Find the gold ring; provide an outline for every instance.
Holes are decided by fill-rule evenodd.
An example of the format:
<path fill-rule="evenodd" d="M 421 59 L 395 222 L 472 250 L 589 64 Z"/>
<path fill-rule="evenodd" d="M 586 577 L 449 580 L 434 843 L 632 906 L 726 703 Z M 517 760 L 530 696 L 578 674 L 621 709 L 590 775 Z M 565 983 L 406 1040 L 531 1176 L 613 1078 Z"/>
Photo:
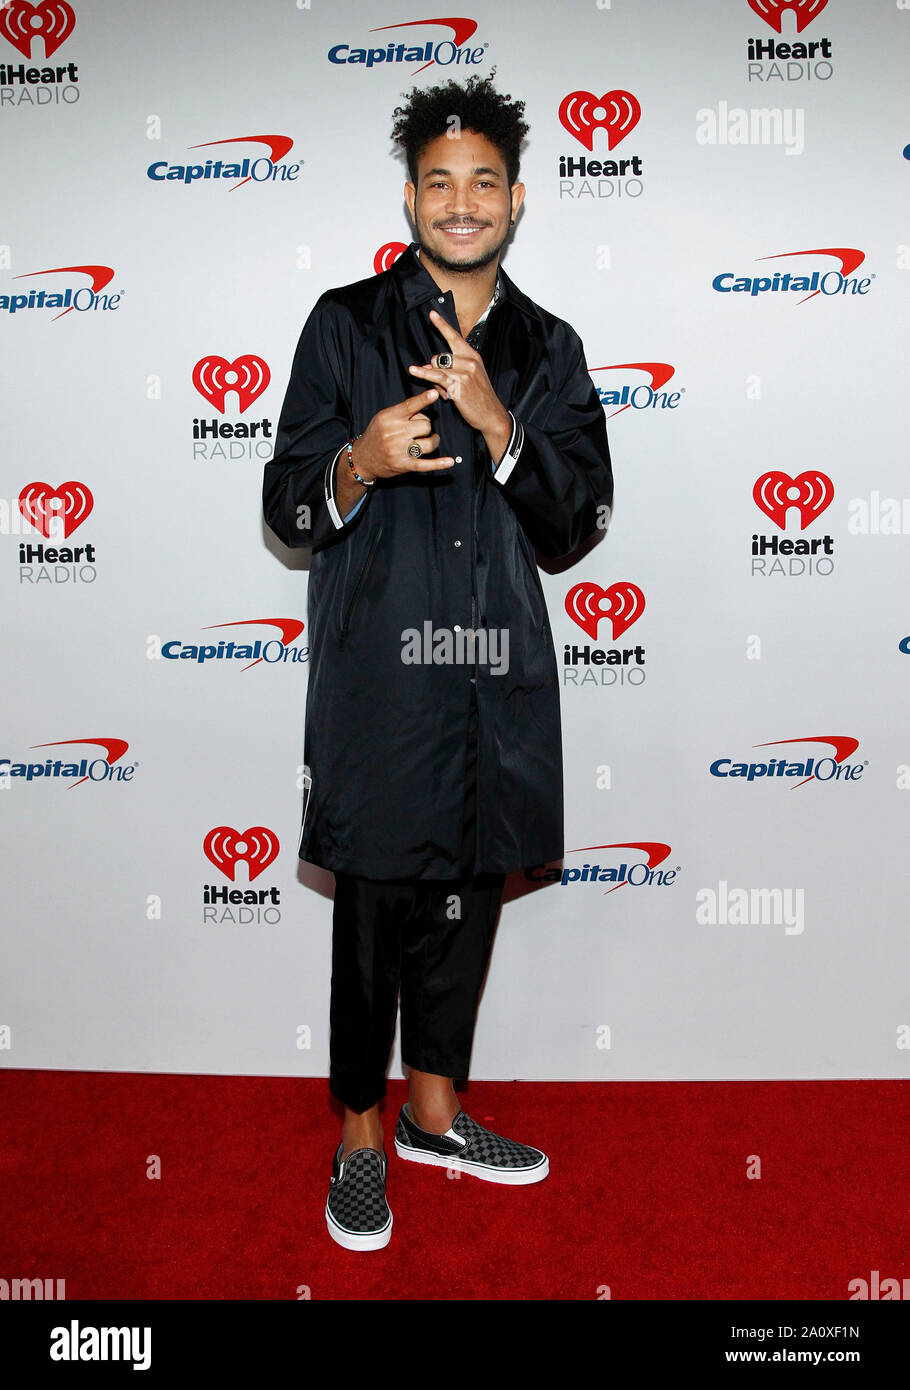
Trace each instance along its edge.
<path fill-rule="evenodd" d="M 448 352 L 441 352 L 435 356 L 435 365 L 440 369 L 450 369 L 453 365 L 453 355 Z"/>
<path fill-rule="evenodd" d="M 422 457 L 422 451 L 419 444 L 415 441 L 410 444 L 407 451 L 410 458 L 418 458 Z"/>

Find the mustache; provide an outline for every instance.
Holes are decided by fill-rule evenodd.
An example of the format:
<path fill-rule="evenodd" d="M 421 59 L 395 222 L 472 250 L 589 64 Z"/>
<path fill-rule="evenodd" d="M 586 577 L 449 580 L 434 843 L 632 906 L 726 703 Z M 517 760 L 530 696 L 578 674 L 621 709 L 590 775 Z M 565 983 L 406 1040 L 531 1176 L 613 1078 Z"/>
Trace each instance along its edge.
<path fill-rule="evenodd" d="M 448 227 L 463 226 L 480 228 L 492 226 L 492 222 L 478 222 L 472 219 L 448 219 L 446 220 L 432 224 L 435 229 L 442 229 Z"/>

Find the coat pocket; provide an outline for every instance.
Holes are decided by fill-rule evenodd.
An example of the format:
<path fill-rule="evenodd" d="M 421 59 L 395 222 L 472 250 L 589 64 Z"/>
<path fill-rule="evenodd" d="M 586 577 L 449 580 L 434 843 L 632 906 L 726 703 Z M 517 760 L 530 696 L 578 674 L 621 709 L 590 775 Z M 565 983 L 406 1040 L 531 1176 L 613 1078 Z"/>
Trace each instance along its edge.
<path fill-rule="evenodd" d="M 368 550 L 354 586 L 351 596 L 347 604 L 342 620 L 339 641 L 339 649 L 343 648 L 352 624 L 359 600 L 371 566 L 378 543 L 382 535 L 383 529 L 381 523 L 377 528 L 370 542 Z"/>

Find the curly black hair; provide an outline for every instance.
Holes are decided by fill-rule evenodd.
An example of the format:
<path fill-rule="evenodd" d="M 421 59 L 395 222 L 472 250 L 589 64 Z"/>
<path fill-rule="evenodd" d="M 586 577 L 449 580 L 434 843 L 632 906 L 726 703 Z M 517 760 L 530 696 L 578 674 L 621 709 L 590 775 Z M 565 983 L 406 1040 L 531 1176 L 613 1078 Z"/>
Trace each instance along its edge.
<path fill-rule="evenodd" d="M 476 73 L 463 84 L 452 81 L 426 89 L 413 87 L 405 105 L 396 107 L 392 114 L 395 119 L 391 139 L 404 150 L 411 181 L 416 184 L 419 157 L 428 144 L 451 129 L 451 117 L 458 116 L 461 129 L 473 131 L 485 137 L 496 146 L 504 159 L 510 186 L 518 179 L 520 145 L 530 128 L 523 118 L 525 103 L 520 100 L 512 101 L 510 94 L 500 94 L 493 85 L 495 66 L 483 80 Z"/>

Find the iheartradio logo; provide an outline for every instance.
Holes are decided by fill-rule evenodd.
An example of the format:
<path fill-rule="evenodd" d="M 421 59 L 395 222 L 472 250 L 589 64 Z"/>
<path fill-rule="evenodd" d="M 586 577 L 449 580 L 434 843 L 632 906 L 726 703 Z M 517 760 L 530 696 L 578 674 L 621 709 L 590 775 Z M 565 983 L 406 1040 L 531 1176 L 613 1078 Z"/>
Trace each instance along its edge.
<path fill-rule="evenodd" d="M 237 357 L 232 363 L 221 356 L 209 355 L 199 360 L 193 368 L 192 380 L 197 391 L 221 413 L 225 413 L 227 396 L 230 391 L 236 394 L 241 415 L 267 388 L 271 379 L 270 369 L 263 358 L 250 354 Z"/>
<path fill-rule="evenodd" d="M 566 595 L 565 608 L 570 618 L 596 642 L 599 624 L 605 617 L 610 621 L 613 641 L 617 640 L 639 619 L 645 608 L 645 598 L 640 588 L 629 581 L 618 581 L 605 588 L 590 581 L 584 581 L 574 586 Z"/>
<path fill-rule="evenodd" d="M 7 0 L 0 11 L 0 33 L 25 57 L 31 59 L 34 40 L 39 37 L 43 40 L 45 58 L 50 58 L 70 35 L 75 25 L 74 9 L 64 0 L 42 0 L 36 6 L 21 0 Z"/>
<path fill-rule="evenodd" d="M 801 33 L 826 7 L 828 0 L 747 0 L 750 9 L 780 35 L 782 31 L 783 14 L 785 10 L 791 11 L 795 18 L 797 32 Z"/>
<path fill-rule="evenodd" d="M 612 151 L 639 122 L 641 115 L 640 103 L 631 92 L 616 89 L 598 97 L 587 91 L 576 91 L 567 95 L 560 104 L 558 115 L 562 126 L 589 151 L 593 152 L 594 131 L 599 128 L 607 132 L 608 148 Z"/>
<path fill-rule="evenodd" d="M 385 244 L 378 249 L 373 260 L 374 273 L 379 274 L 389 269 L 399 257 L 408 249 L 407 244 L 398 241 L 394 241 Z"/>
<path fill-rule="evenodd" d="M 263 826 L 253 826 L 241 833 L 229 826 L 217 826 L 206 835 L 203 846 L 206 856 L 214 866 L 234 883 L 236 865 L 241 861 L 247 864 L 249 882 L 253 882 L 276 858 L 280 848 L 277 836 L 269 829 Z"/>
<path fill-rule="evenodd" d="M 762 475 L 756 480 L 753 490 L 753 497 L 756 504 L 769 519 L 782 530 L 786 529 L 787 512 L 791 508 L 796 508 L 800 519 L 800 529 L 804 530 L 824 512 L 834 498 L 834 489 L 830 477 L 818 471 L 811 470 L 794 477 L 779 471 L 770 471 Z"/>
<path fill-rule="evenodd" d="M 64 482 L 55 489 L 45 482 L 35 481 L 25 486 L 18 499 L 20 511 L 26 521 L 47 539 L 68 538 L 89 515 L 93 508 L 93 495 L 85 484 L 75 481 Z"/>

